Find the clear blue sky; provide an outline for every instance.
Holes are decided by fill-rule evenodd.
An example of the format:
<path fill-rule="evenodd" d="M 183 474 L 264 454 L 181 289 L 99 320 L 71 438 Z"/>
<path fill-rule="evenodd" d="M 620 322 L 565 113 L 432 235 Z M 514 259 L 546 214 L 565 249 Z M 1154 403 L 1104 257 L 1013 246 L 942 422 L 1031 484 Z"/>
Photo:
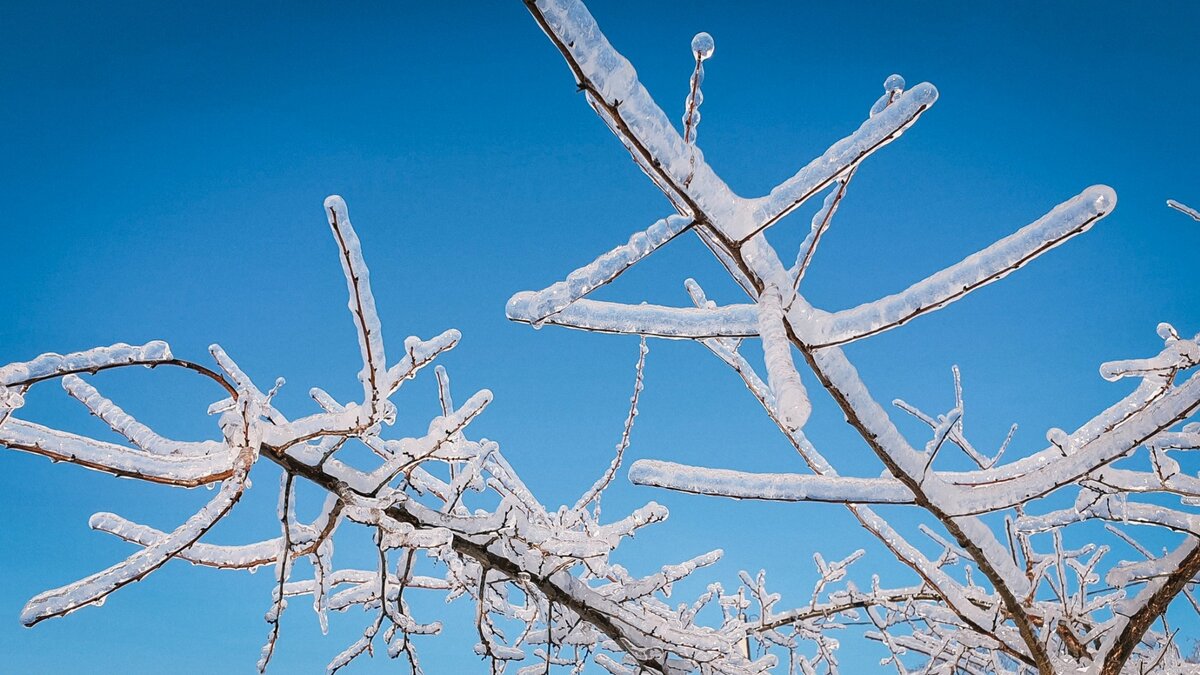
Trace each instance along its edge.
<path fill-rule="evenodd" d="M 321 203 L 328 193 L 345 195 L 365 247 L 390 344 L 457 326 L 466 338 L 445 360 L 460 396 L 488 386 L 497 399 L 471 431 L 495 439 L 546 504 L 572 500 L 609 461 L 630 391 L 636 339 L 509 324 L 502 310 L 512 292 L 543 287 L 667 213 L 668 206 L 584 103 L 561 59 L 516 0 L 484 3 L 209 3 L 4 3 L 0 10 L 0 181 L 4 308 L 0 329 L 0 363 L 120 341 L 168 340 L 179 355 L 202 360 L 215 340 L 261 382 L 288 377 L 281 405 L 295 415 L 311 409 L 304 392 L 317 384 L 346 399 L 357 389 L 358 352 Z M 916 127 L 862 168 L 806 282 L 817 305 L 836 309 L 892 292 L 1023 225 L 1091 183 L 1108 183 L 1120 194 L 1118 210 L 1091 232 L 958 305 L 848 350 L 881 401 L 901 397 L 935 412 L 951 408 L 950 364 L 964 369 L 967 431 L 982 448 L 997 446 L 1011 422 L 1021 423 L 1013 452 L 1040 449 L 1047 427 L 1073 428 L 1128 388 L 1099 379 L 1099 362 L 1155 353 L 1157 321 L 1200 332 L 1200 296 L 1194 269 L 1200 225 L 1162 206 L 1167 197 L 1200 203 L 1199 6 L 1194 3 L 904 3 L 596 3 L 592 12 L 672 118 L 682 115 L 694 32 L 712 32 L 718 47 L 708 66 L 700 143 L 714 168 L 741 194 L 761 194 L 859 124 L 891 72 L 938 85 L 942 98 Z M 264 637 L 272 574 L 219 573 L 176 563 L 96 607 L 25 630 L 16 618 L 28 597 L 110 565 L 131 549 L 85 526 L 90 513 L 107 509 L 169 530 L 211 495 L 141 485 L 15 453 L 1 453 L 0 466 L 0 652 L 7 672 L 155 672 L 168 660 L 179 673 L 250 672 Z M 867 547 L 858 575 L 874 570 L 898 585 L 911 580 L 836 507 L 735 503 L 659 492 L 619 482 L 605 504 L 613 517 L 651 498 L 671 507 L 672 519 L 626 545 L 630 566 L 643 571 L 722 546 L 729 557 L 697 580 L 735 582 L 737 569 L 766 567 L 788 603 L 808 599 L 815 549 L 835 558 Z M 756 470 L 799 470 L 799 462 L 734 376 L 697 344 L 654 342 L 631 455 Z M 203 412 L 213 393 L 177 374 L 138 372 L 97 379 L 97 385 L 143 419 L 179 436 L 206 437 L 216 428 Z M 685 304 L 682 279 L 694 275 L 721 301 L 739 295 L 699 243 L 687 237 L 656 254 L 598 297 Z M 314 615 L 293 602 L 273 672 L 319 672 L 370 620 L 360 613 L 335 616 L 330 637 L 321 640 Z M 429 673 L 476 672 L 469 606 L 434 597 L 417 611 L 447 621 L 447 635 L 420 640 Z M 828 399 L 817 396 L 810 435 L 846 473 L 877 474 L 878 462 L 850 435 Z M 236 515 L 213 536 L 222 543 L 273 535 L 276 478 L 266 466 Z M 25 415 L 44 422 L 95 429 L 53 384 L 34 391 Z M 402 429 L 421 428 L 436 406 L 428 374 L 400 396 Z M 842 652 L 848 672 L 871 672 L 882 652 L 874 646 Z M 780 225 L 774 241 L 800 240 L 806 212 Z M 348 537 L 337 556 L 346 563 L 363 560 L 362 535 Z M 353 672 L 384 672 L 398 665 L 378 657 Z"/>

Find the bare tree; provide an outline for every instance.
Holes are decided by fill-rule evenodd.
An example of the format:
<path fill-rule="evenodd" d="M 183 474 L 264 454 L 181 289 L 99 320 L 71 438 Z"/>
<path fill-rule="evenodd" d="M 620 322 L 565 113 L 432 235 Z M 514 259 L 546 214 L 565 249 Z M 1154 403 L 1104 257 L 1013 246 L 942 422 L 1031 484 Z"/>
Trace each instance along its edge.
<path fill-rule="evenodd" d="M 1180 471 L 1178 453 L 1200 448 L 1200 425 L 1186 423 L 1200 405 L 1200 338 L 1185 339 L 1166 323 L 1158 327 L 1165 346 L 1157 356 L 1102 365 L 1105 379 L 1135 378 L 1138 387 L 1075 431 L 1050 430 L 1045 448 L 1009 461 L 975 447 L 965 436 L 962 386 L 955 370 L 953 408 L 937 415 L 898 400 L 895 405 L 931 428 L 920 449 L 903 437 L 840 348 L 946 306 L 1090 228 L 1113 209 L 1117 197 L 1107 186 L 1091 187 L 1011 235 L 895 295 L 836 313 L 814 308 L 801 293 L 806 272 L 861 161 L 902 134 L 938 97 L 929 83 L 910 88 L 892 75 L 863 125 L 762 198 L 735 195 L 706 162 L 697 142 L 705 62 L 715 51 L 711 35 L 696 35 L 681 134 L 657 105 L 578 0 L 525 0 L 529 11 L 564 57 L 586 98 L 676 211 L 543 291 L 514 295 L 507 310 L 513 320 L 642 336 L 630 405 L 611 466 L 572 505 L 550 510 L 538 502 L 493 441 L 468 439 L 466 428 L 492 398 L 486 389 L 455 406 L 445 369 L 435 367 L 441 411 L 420 437 L 392 438 L 395 392 L 461 338 L 453 329 L 431 339 L 407 338 L 401 358 L 389 360 L 358 236 L 340 197 L 327 198 L 324 208 L 340 255 L 362 359 L 362 400 L 341 403 L 320 388 L 310 391 L 317 412 L 290 418 L 272 402 L 284 380 L 261 388 L 216 344 L 207 363 L 177 358 L 163 341 L 44 356 L 0 367 L 0 445 L 120 476 L 174 487 L 221 486 L 204 508 L 168 532 L 102 512 L 90 524 L 138 547 L 132 555 L 111 567 L 30 600 L 21 617 L 28 626 L 96 604 L 175 559 L 228 570 L 275 569 L 259 670 L 268 668 L 290 599 L 308 598 L 323 629 L 329 613 L 359 607 L 371 612 L 361 637 L 331 659 L 331 673 L 379 645 L 421 673 L 416 637 L 441 632 L 437 619 L 413 616 L 411 593 L 432 591 L 475 604 L 476 652 L 492 672 L 542 673 L 560 666 L 578 674 L 590 662 L 612 673 L 760 673 L 781 665 L 790 673 L 837 672 L 837 630 L 866 622 L 899 673 L 1185 672 L 1188 668 L 1163 613 L 1180 596 L 1196 605 L 1192 590 L 1200 564 L 1200 525 L 1190 507 L 1200 498 L 1200 482 Z M 721 557 L 718 550 L 635 577 L 612 557 L 624 538 L 668 515 L 655 503 L 603 524 L 600 501 L 621 470 L 637 413 L 649 337 L 695 340 L 732 368 L 801 457 L 807 473 L 759 474 L 642 460 L 628 470 L 634 483 L 729 498 L 840 503 L 920 580 L 914 586 L 857 588 L 846 575 L 863 552 L 833 562 L 816 556 L 816 580 L 808 602 L 784 608 L 762 574 L 742 573 L 732 592 L 714 583 L 692 603 L 668 604 L 673 585 Z M 90 375 L 135 366 L 182 369 L 213 384 L 219 439 L 183 442 L 161 436 L 99 392 Z M 684 285 L 692 306 L 626 305 L 589 300 L 586 296 L 688 229 L 699 237 L 751 299 L 746 304 L 718 306 L 690 279 Z M 846 476 L 803 435 L 812 407 L 796 354 L 888 470 L 885 477 Z M 232 546 L 208 542 L 208 535 L 250 488 L 250 471 L 263 463 L 279 467 L 278 537 Z M 20 413 L 30 387 L 53 380 L 125 440 L 119 444 L 27 421 Z M 767 229 L 822 192 L 826 197 L 790 266 L 767 241 Z M 1061 529 L 1094 518 L 1144 558 L 1108 563 L 1104 546 L 1065 547 Z M 912 505 L 938 525 L 923 530 L 941 552 L 929 558 L 873 509 L 878 504 Z M 334 564 L 335 533 L 346 522 L 372 531 L 378 561 L 371 570 Z M 1129 524 L 1166 528 L 1183 535 L 1177 549 L 1157 555 L 1128 531 Z M 326 496 L 312 522 L 297 519 L 297 483 L 314 485 Z M 1072 510 L 1043 509 L 1041 498 L 1066 490 L 1077 498 Z M 746 339 L 761 339 L 765 376 L 740 351 Z M 942 469 L 949 452 L 961 452 L 978 467 L 968 472 Z M 357 445 L 374 455 L 370 463 L 350 459 Z M 300 560 L 308 560 L 311 576 L 295 573 Z"/>
<path fill-rule="evenodd" d="M 643 460 L 630 467 L 634 483 L 729 498 L 840 503 L 922 581 L 898 601 L 877 590 L 864 598 L 873 638 L 885 644 L 899 673 L 909 672 L 905 654 L 920 654 L 918 672 L 1056 673 L 1180 672 L 1186 667 L 1163 614 L 1173 600 L 1190 594 L 1200 567 L 1200 521 L 1194 511 L 1200 482 L 1182 472 L 1174 455 L 1200 448 L 1200 424 L 1185 424 L 1200 406 L 1200 375 L 1187 372 L 1200 363 L 1200 335 L 1187 340 L 1165 322 L 1157 328 L 1165 346 L 1156 356 L 1101 365 L 1104 379 L 1135 378 L 1138 387 L 1071 433 L 1051 428 L 1044 449 L 1002 463 L 1007 442 L 993 455 L 970 443 L 963 430 L 963 394 L 957 368 L 954 372 L 954 407 L 942 414 L 928 414 L 900 400 L 894 405 L 930 426 L 930 437 L 916 448 L 901 434 L 840 347 L 894 328 L 965 297 L 1087 230 L 1114 209 L 1117 195 L 1107 186 L 1092 186 L 1005 238 L 893 295 L 834 313 L 812 306 L 802 293 L 805 274 L 859 166 L 868 156 L 899 137 L 937 100 L 937 90 L 927 82 L 907 89 L 901 76 L 892 75 L 863 125 L 760 198 L 735 194 L 708 164 L 696 142 L 704 62 L 715 50 L 711 36 L 701 32 L 692 43 L 695 62 L 680 133 L 640 83 L 631 64 L 612 47 L 582 3 L 571 0 L 525 1 L 528 9 L 564 58 L 588 102 L 676 211 L 543 291 L 518 293 L 508 303 L 508 316 L 515 321 L 700 342 L 735 371 L 799 454 L 809 473 L 761 474 Z M 690 308 L 591 301 L 586 296 L 689 229 L 697 235 L 751 299 L 749 303 L 717 306 L 692 279 L 684 282 Z M 812 406 L 794 359 L 796 353 L 887 470 L 884 478 L 845 476 L 802 432 Z M 940 527 L 926 530 L 943 551 L 937 558 L 927 557 L 871 508 L 878 504 L 908 504 L 927 512 Z M 1063 547 L 1061 528 L 1090 518 L 1109 521 L 1108 532 L 1142 552 L 1145 559 L 1107 563 L 1108 546 Z M 825 197 L 791 263 L 766 237 L 771 226 L 822 192 Z M 1127 525 L 1156 526 L 1186 535 L 1173 551 L 1154 555 L 1125 529 Z M 760 375 L 738 349 L 745 339 L 761 338 L 765 375 Z M 1045 511 L 1038 500 L 1061 490 L 1076 495 L 1075 508 Z M 978 467 L 968 472 L 938 469 L 952 448 Z M 792 614 L 763 610 L 759 626 L 768 631 L 788 621 Z M 1170 206 L 1199 219 L 1195 212 L 1172 200 Z"/>

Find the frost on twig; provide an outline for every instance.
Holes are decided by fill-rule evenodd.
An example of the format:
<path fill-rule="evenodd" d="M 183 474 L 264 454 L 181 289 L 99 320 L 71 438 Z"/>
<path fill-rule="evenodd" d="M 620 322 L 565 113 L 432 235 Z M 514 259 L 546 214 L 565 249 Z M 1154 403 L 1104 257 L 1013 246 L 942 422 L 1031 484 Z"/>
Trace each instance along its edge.
<path fill-rule="evenodd" d="M 525 4 L 561 54 L 597 113 L 676 210 L 747 294 L 749 304 L 717 305 L 690 279 L 684 282 L 692 307 L 674 307 L 596 301 L 553 290 L 517 294 L 509 306 L 510 319 L 534 321 L 522 308 L 532 299 L 552 295 L 560 299 L 542 322 L 585 330 L 697 341 L 734 370 L 812 473 L 759 473 L 647 460 L 635 461 L 628 475 L 637 484 L 729 498 L 844 503 L 855 519 L 921 580 L 909 593 L 845 591 L 848 603 L 862 596 L 859 617 L 885 652 L 881 663 L 903 673 L 1173 673 L 1191 671 L 1163 615 L 1174 599 L 1188 595 L 1200 569 L 1200 481 L 1184 470 L 1181 456 L 1200 447 L 1200 424 L 1191 421 L 1200 409 L 1200 335 L 1188 339 L 1166 323 L 1157 330 L 1164 346 L 1156 355 L 1110 362 L 1100 368 L 1105 379 L 1132 378 L 1136 388 L 1073 430 L 1050 429 L 1043 449 L 1013 448 L 1015 424 L 995 450 L 984 450 L 969 438 L 963 423 L 966 410 L 960 373 L 954 369 L 954 402 L 944 414 L 929 414 L 899 399 L 895 405 L 928 426 L 928 435 L 910 443 L 871 393 L 840 345 L 865 340 L 956 302 L 1092 228 L 1115 209 L 1116 193 L 1104 185 L 1089 187 L 994 243 L 898 292 L 845 310 L 814 308 L 801 285 L 854 175 L 869 156 L 895 140 L 937 100 L 937 90 L 926 82 L 910 87 L 893 74 L 862 124 L 761 197 L 736 196 L 695 146 L 703 58 L 698 50 L 681 131 L 675 129 L 579 0 L 528 0 Z M 792 356 L 795 351 L 886 471 L 883 476 L 854 476 L 828 459 L 853 456 L 851 448 L 822 453 L 801 431 L 812 407 Z M 1120 534 L 1148 560 L 1114 561 L 1115 546 L 1066 547 L 1060 529 L 1090 518 L 1167 529 L 1183 537 L 1170 554 L 1154 555 L 1132 534 Z M 836 671 L 836 645 L 827 626 L 795 625 L 792 635 L 782 635 L 772 626 L 741 645 L 789 653 L 790 672 Z M 778 250 L 768 229 L 822 191 L 826 194 L 797 250 Z M 922 530 L 938 549 L 933 554 L 909 541 L 872 508 L 878 504 L 913 505 L 927 514 Z M 776 600 L 749 576 L 727 606 L 727 616 L 742 616 L 755 596 L 765 617 Z M 759 372 L 741 351 L 746 340 L 761 340 L 766 372 Z M 794 658 L 797 640 L 816 646 L 817 661 Z M 1077 496 L 1075 508 L 1045 508 L 1062 494 Z M 1200 220 L 1196 211 L 1171 200 L 1169 206 Z M 568 281 L 599 265 L 599 261 L 567 275 Z M 817 560 L 823 579 L 835 569 Z"/>

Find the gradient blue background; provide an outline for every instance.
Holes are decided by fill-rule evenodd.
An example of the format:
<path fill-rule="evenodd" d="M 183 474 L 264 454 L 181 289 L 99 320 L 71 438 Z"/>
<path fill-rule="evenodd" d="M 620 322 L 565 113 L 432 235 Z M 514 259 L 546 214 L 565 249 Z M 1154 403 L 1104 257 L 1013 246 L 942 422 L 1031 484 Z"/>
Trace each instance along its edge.
<path fill-rule="evenodd" d="M 316 384 L 345 399 L 357 392 L 358 351 L 320 201 L 331 192 L 345 196 L 365 247 L 390 346 L 457 326 L 466 338 L 446 359 L 459 398 L 489 386 L 497 399 L 470 433 L 494 439 L 547 505 L 572 501 L 608 463 L 630 391 L 637 339 L 510 324 L 502 310 L 513 291 L 543 287 L 667 213 L 669 207 L 576 93 L 567 68 L 519 2 L 318 4 L 3 3 L 0 7 L 0 175 L 3 294 L 0 363 L 120 341 L 168 340 L 178 355 L 201 360 L 215 340 L 262 383 L 287 376 L 281 406 L 296 416 L 313 408 L 304 393 Z M 1013 453 L 1041 448 L 1046 427 L 1073 428 L 1130 387 L 1098 378 L 1099 362 L 1156 353 L 1155 323 L 1168 320 L 1189 335 L 1200 330 L 1200 299 L 1194 269 L 1200 225 L 1162 206 L 1167 197 L 1200 203 L 1199 5 L 1107 3 L 865 3 L 591 3 L 596 18 L 673 119 L 682 114 L 694 32 L 711 31 L 718 47 L 707 69 L 700 143 L 714 168 L 741 194 L 761 194 L 858 125 L 891 72 L 937 84 L 942 99 L 909 133 L 863 166 L 807 280 L 808 294 L 817 305 L 836 309 L 892 292 L 1022 226 L 1092 183 L 1116 187 L 1119 208 L 1092 231 L 958 305 L 848 350 L 880 400 L 902 397 L 935 413 L 953 406 L 949 366 L 961 364 L 967 389 L 966 429 L 980 447 L 996 447 L 1013 421 L 1020 423 Z M 89 514 L 107 509 L 169 530 L 212 495 L 137 484 L 15 453 L 1 453 L 0 466 L 0 671 L 18 673 L 251 672 L 264 636 L 272 573 L 223 573 L 176 563 L 96 607 L 25 630 L 16 618 L 28 597 L 116 562 L 131 548 L 86 528 Z M 737 569 L 766 567 L 785 604 L 807 602 L 816 550 L 836 559 L 865 546 L 856 579 L 912 580 L 837 507 L 726 502 L 637 488 L 621 479 L 604 503 L 613 518 L 652 498 L 671 507 L 672 519 L 626 544 L 620 559 L 641 573 L 722 546 L 728 557 L 680 591 L 685 600 L 711 580 L 735 583 Z M 755 470 L 799 470 L 798 460 L 733 374 L 696 344 L 653 342 L 646 373 L 647 387 L 630 454 Z M 209 437 L 215 428 L 203 409 L 217 393 L 177 372 L 108 374 L 96 384 L 146 421 L 183 438 Z M 685 304 L 681 281 L 692 275 L 722 302 L 739 293 L 695 238 L 680 238 L 596 297 Z M 335 616 L 330 637 L 321 639 L 312 614 L 298 600 L 287 614 L 273 672 L 317 672 L 370 621 L 361 612 Z M 445 620 L 447 635 L 418 641 L 429 673 L 478 672 L 470 606 L 431 597 L 417 605 L 420 616 Z M 880 465 L 848 431 L 827 397 L 817 396 L 809 434 L 845 472 L 873 476 Z M 222 543 L 274 535 L 275 474 L 266 466 L 234 517 L 212 536 Z M 34 389 L 23 417 L 100 432 L 56 386 Z M 419 431 L 436 409 L 432 376 L 426 373 L 400 394 L 401 431 Z M 873 672 L 883 651 L 847 634 L 844 672 Z M 787 257 L 808 225 L 804 210 L 770 235 Z M 348 530 L 338 560 L 367 565 L 366 535 Z M 359 662 L 350 672 L 383 672 L 400 666 L 380 657 Z M 1198 635 L 1195 621 L 1178 612 L 1187 645 Z M 893 508 L 906 532 L 920 519 Z M 914 443 L 927 433 L 904 421 Z"/>

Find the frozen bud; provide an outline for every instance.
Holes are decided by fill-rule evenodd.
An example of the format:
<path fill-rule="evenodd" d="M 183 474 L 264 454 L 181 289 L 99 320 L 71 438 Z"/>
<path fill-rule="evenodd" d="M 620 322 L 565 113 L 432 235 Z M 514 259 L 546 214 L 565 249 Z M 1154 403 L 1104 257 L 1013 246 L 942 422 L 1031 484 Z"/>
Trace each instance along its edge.
<path fill-rule="evenodd" d="M 713 38 L 706 32 L 701 32 L 696 34 L 691 43 L 691 48 L 697 59 L 702 61 L 711 57 L 715 49 L 715 44 Z"/>

